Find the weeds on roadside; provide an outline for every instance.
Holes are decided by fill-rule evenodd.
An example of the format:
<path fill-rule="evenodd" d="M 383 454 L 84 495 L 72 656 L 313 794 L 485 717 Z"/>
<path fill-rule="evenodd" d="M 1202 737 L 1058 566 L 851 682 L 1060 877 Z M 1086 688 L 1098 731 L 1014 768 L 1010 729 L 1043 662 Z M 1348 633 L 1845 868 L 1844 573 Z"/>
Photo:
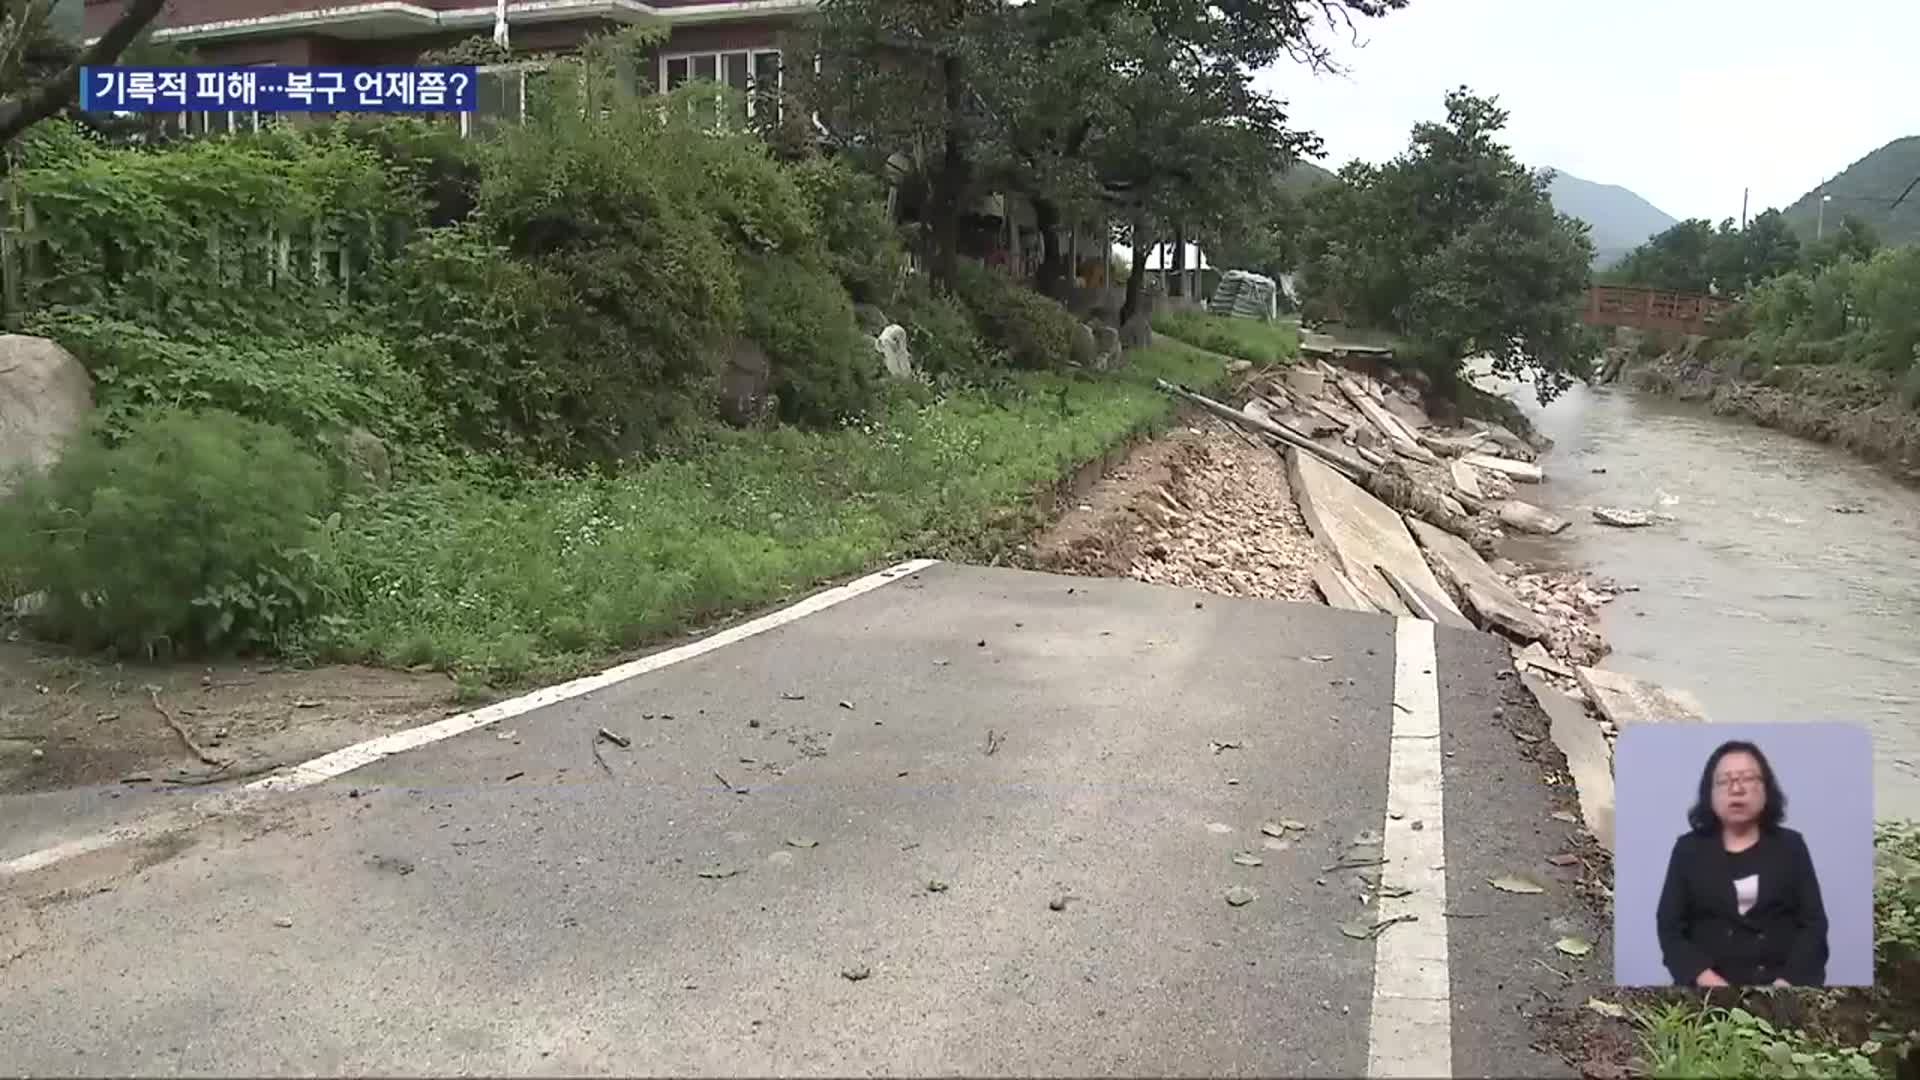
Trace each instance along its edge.
<path fill-rule="evenodd" d="M 1156 311 L 1151 320 L 1154 331 L 1203 349 L 1260 364 L 1277 363 L 1297 356 L 1300 342 L 1296 324 L 1289 322 L 1267 322 L 1193 311 Z"/>

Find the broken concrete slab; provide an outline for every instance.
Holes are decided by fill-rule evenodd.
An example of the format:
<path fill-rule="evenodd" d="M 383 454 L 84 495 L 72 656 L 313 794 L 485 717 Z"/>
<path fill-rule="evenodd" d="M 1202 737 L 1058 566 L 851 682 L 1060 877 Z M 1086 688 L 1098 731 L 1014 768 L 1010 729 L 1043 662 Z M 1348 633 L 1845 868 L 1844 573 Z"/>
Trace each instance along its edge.
<path fill-rule="evenodd" d="M 1553 535 L 1569 527 L 1569 521 L 1523 501 L 1509 499 L 1501 502 L 1495 510 L 1502 523 L 1521 531 L 1542 535 Z"/>
<path fill-rule="evenodd" d="M 1464 454 L 1461 460 L 1475 467 L 1502 474 L 1517 482 L 1528 483 L 1541 483 L 1544 478 L 1544 472 L 1539 466 L 1526 462 L 1478 453 Z"/>
<path fill-rule="evenodd" d="M 1380 611 L 1351 580 L 1337 567 L 1324 563 L 1319 563 L 1312 567 L 1311 574 L 1315 585 L 1328 606 L 1348 610 L 1376 613 Z"/>
<path fill-rule="evenodd" d="M 1523 461 L 1530 462 L 1536 459 L 1537 453 L 1531 444 L 1500 424 L 1469 417 L 1464 419 L 1468 427 L 1487 436 L 1497 444 L 1505 455 Z"/>
<path fill-rule="evenodd" d="M 1444 457 L 1458 457 L 1464 454 L 1487 450 L 1492 448 L 1491 440 L 1483 433 L 1475 433 L 1464 436 L 1453 436 L 1420 435 L 1420 442 L 1429 449 Z"/>
<path fill-rule="evenodd" d="M 1389 391 L 1383 394 L 1382 403 L 1387 412 L 1403 425 L 1409 435 L 1417 440 L 1421 429 L 1432 426 L 1432 420 L 1421 405 L 1409 400 L 1397 392 Z"/>
<path fill-rule="evenodd" d="M 1574 668 L 1549 654 L 1540 642 L 1535 642 L 1515 653 L 1516 667 L 1521 670 L 1531 667 L 1570 679 L 1575 677 Z"/>
<path fill-rule="evenodd" d="M 1284 378 L 1286 388 L 1305 399 L 1318 397 L 1325 393 L 1325 377 L 1322 372 L 1302 365 L 1289 367 Z"/>
<path fill-rule="evenodd" d="M 1687 691 L 1664 688 L 1650 682 L 1619 673 L 1590 667 L 1579 667 L 1576 674 L 1579 684 L 1604 717 L 1622 731 L 1631 723 L 1684 723 L 1707 722 L 1705 707 Z"/>
<path fill-rule="evenodd" d="M 1289 479 L 1294 496 L 1311 531 L 1333 556 L 1335 563 L 1377 608 L 1395 614 L 1411 613 L 1376 567 L 1386 565 L 1417 587 L 1444 599 L 1445 594 L 1398 513 L 1313 455 L 1290 449 L 1287 456 Z"/>
<path fill-rule="evenodd" d="M 1522 675 L 1523 683 L 1549 717 L 1551 738 L 1566 759 L 1569 774 L 1575 785 L 1582 818 L 1587 828 L 1611 855 L 1614 849 L 1613 825 L 1615 802 L 1610 750 L 1600 729 L 1581 703 L 1555 690 L 1536 674 L 1528 673 Z"/>
<path fill-rule="evenodd" d="M 1523 603 L 1492 571 L 1467 541 L 1421 520 L 1411 518 L 1408 523 L 1420 544 L 1439 566 L 1440 574 L 1458 589 L 1467 605 L 1484 627 L 1497 628 L 1523 640 L 1536 641 L 1545 639 L 1549 632 L 1547 621 Z"/>
<path fill-rule="evenodd" d="M 1450 474 L 1457 489 L 1464 494 L 1476 499 L 1482 499 L 1486 497 L 1477 471 L 1470 465 L 1456 459 L 1449 463 Z"/>
<path fill-rule="evenodd" d="M 1387 441 L 1397 453 L 1424 464 L 1439 465 L 1438 457 L 1417 442 L 1417 436 L 1406 429 L 1361 387 L 1350 379 L 1340 378 L 1335 383 L 1346 398 Z"/>
<path fill-rule="evenodd" d="M 1647 513 L 1635 510 L 1606 507 L 1594 507 L 1591 511 L 1593 519 L 1599 523 L 1619 528 L 1638 528 L 1650 526 L 1653 520 Z"/>
<path fill-rule="evenodd" d="M 1479 629 L 1470 621 L 1454 610 L 1451 604 L 1416 587 L 1407 582 L 1389 568 L 1376 567 L 1415 616 L 1438 625 L 1470 631 Z"/>

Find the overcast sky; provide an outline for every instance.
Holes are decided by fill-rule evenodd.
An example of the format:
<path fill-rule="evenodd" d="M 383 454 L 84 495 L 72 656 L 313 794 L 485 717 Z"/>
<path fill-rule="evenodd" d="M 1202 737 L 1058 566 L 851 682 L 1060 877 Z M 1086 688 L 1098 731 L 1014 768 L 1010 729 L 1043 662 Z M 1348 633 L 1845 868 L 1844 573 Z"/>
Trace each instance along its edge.
<path fill-rule="evenodd" d="M 1296 122 L 1324 136 L 1329 169 L 1356 158 L 1381 161 L 1404 148 L 1412 123 L 1442 117 L 1445 90 L 1464 83 L 1477 92 L 1496 94 L 1511 116 L 1505 137 L 1522 161 L 1629 188 L 1676 217 L 1738 217 L 1743 185 L 1752 187 L 1752 210 L 1785 205 L 1891 139 L 1920 132 L 1920 0 L 1473 0 L 1412 0 L 1409 9 L 1359 25 L 1361 48 L 1338 36 L 1345 77 L 1313 76 L 1295 64 L 1261 73 L 1262 87 L 1292 102 Z"/>

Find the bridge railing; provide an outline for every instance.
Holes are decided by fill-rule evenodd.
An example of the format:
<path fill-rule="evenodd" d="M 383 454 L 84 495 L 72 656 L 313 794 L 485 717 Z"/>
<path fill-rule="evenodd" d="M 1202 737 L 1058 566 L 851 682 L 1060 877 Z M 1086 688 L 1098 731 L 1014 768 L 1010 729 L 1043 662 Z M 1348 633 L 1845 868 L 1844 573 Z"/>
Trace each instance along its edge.
<path fill-rule="evenodd" d="M 1723 317 L 1738 306 L 1732 299 L 1704 294 L 1636 286 L 1597 285 L 1590 287 L 1583 321 L 1593 325 L 1620 326 L 1701 334 L 1713 333 Z"/>

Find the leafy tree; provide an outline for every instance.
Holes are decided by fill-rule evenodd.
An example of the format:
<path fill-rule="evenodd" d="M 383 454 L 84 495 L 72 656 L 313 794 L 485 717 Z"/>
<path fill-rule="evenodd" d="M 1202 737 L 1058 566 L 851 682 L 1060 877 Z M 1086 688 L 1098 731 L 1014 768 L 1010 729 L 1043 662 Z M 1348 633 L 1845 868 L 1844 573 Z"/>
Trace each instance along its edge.
<path fill-rule="evenodd" d="M 1547 190 L 1551 174 L 1526 170 L 1496 138 L 1509 116 L 1495 101 L 1461 88 L 1446 95 L 1446 121 L 1415 125 L 1409 149 L 1384 165 L 1353 164 L 1307 200 L 1310 221 L 1304 270 L 1311 303 L 1353 321 L 1394 331 L 1408 340 L 1413 355 L 1443 386 L 1458 379 L 1461 362 L 1475 355 L 1490 356 L 1497 371 L 1514 376 L 1531 369 L 1540 397 L 1550 400 L 1590 358 L 1592 340 L 1578 331 L 1577 308 L 1594 251 L 1584 223 L 1554 212 Z"/>
<path fill-rule="evenodd" d="M 81 68 L 88 66 L 104 66 L 114 63 L 164 7 L 166 0 L 131 0 L 116 21 L 90 45 L 78 50 L 52 30 L 49 20 L 58 0 L 9 0 L 0 19 L 0 147 L 10 143 L 34 124 L 56 114 L 71 104 L 78 94 Z"/>
<path fill-rule="evenodd" d="M 1337 24 L 1402 8 L 1406 0 L 823 0 L 810 40 L 819 65 L 799 65 L 797 80 L 806 109 L 818 114 L 833 140 L 890 163 L 923 210 L 933 277 L 944 286 L 953 280 L 963 210 L 978 194 L 998 189 L 1031 197 L 1051 244 L 1051 223 L 1103 202 L 1118 209 L 1145 236 L 1157 214 L 1187 220 L 1198 230 L 1236 203 L 1221 192 L 1246 178 L 1250 151 L 1297 148 L 1302 138 L 1283 129 L 1280 104 L 1252 90 L 1249 70 L 1285 56 L 1326 67 L 1328 50 L 1311 37 L 1316 21 Z M 1186 206 L 1174 206 L 1170 191 L 1181 180 L 1190 188 Z M 1045 278 L 1058 279 L 1059 251 L 1049 246 Z M 1263 176 L 1285 164 L 1284 156 L 1268 155 Z M 1180 122 L 1152 116 L 1157 107 Z"/>
<path fill-rule="evenodd" d="M 1838 226 L 1821 239 L 1805 246 L 1805 265 L 1809 270 L 1820 271 L 1846 258 L 1862 263 L 1873 257 L 1880 247 L 1879 237 L 1868 223 L 1855 214 L 1847 213 L 1842 218 Z"/>
<path fill-rule="evenodd" d="M 1609 281 L 1677 291 L 1707 292 L 1711 287 L 1715 269 L 1716 235 L 1712 224 L 1704 219 L 1690 219 L 1675 224 L 1634 249 L 1611 271 L 1603 276 Z"/>

